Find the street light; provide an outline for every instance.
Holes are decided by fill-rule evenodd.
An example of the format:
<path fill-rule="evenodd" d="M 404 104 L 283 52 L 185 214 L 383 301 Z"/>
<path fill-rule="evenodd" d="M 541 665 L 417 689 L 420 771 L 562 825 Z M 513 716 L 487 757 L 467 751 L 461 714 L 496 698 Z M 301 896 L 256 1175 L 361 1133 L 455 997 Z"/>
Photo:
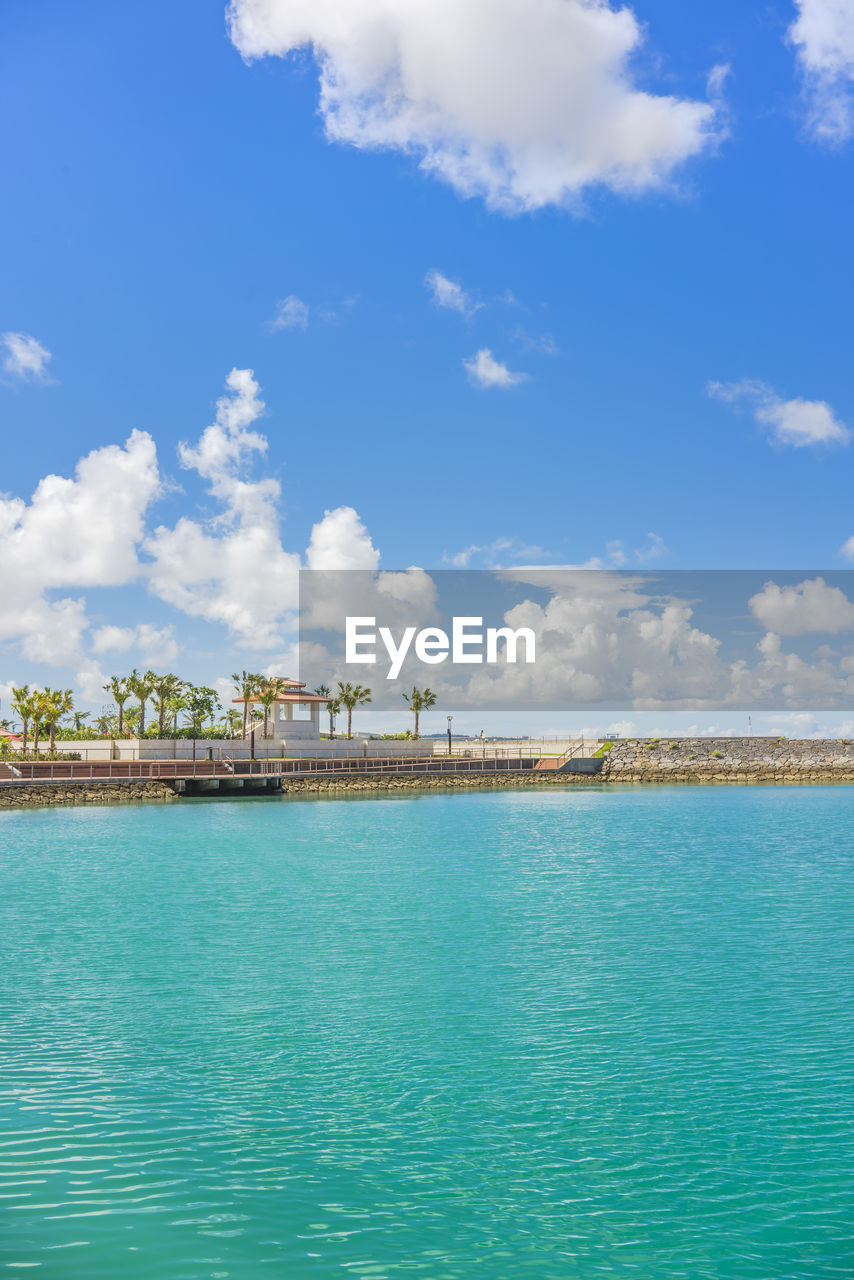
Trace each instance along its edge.
<path fill-rule="evenodd" d="M 452 724 L 453 716 L 448 714 L 447 718 L 448 756 L 451 756 L 452 752 Z"/>

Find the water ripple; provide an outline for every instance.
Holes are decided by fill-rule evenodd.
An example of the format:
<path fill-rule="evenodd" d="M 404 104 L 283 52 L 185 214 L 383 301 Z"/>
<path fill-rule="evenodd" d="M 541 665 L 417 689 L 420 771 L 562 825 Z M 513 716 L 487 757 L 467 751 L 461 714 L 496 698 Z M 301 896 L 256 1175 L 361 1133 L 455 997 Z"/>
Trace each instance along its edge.
<path fill-rule="evenodd" d="M 241 802 L 1 815 L 0 1026 L 0 1261 L 8 1272 L 62 1280 L 274 1280 L 322 1277 L 535 1280 L 618 1276 L 641 1280 L 816 1280 L 854 1275 L 854 876 L 854 790 L 832 787 L 543 792 L 399 798 L 369 802 Z"/>

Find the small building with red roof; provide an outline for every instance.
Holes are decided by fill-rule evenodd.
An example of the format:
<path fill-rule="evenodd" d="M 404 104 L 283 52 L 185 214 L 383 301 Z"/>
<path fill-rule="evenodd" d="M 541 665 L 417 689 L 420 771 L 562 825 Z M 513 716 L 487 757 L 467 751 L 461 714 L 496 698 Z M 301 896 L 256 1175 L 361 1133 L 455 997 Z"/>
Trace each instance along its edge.
<path fill-rule="evenodd" d="M 278 678 L 279 690 L 271 704 L 268 716 L 267 738 L 281 743 L 293 739 L 320 739 L 320 713 L 331 699 L 307 690 L 306 685 L 288 678 Z M 258 717 L 259 708 L 263 716 L 262 693 L 259 691 L 247 699 L 236 697 L 232 701 L 240 706 L 249 703 L 249 724 L 254 726 L 256 736 L 263 733 L 263 718 L 260 723 Z"/>

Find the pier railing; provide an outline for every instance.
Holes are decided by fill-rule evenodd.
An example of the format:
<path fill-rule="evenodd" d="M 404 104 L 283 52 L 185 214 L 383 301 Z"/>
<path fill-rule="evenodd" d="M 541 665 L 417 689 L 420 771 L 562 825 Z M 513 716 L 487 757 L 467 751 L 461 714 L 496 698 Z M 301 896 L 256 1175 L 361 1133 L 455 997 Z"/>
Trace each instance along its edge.
<path fill-rule="evenodd" d="M 146 761 L 26 761 L 7 766 L 8 772 L 0 781 L 4 785 L 29 783 L 130 781 L 134 780 L 229 779 L 300 776 L 418 774 L 515 771 L 532 770 L 537 767 L 539 756 L 485 748 L 450 756 L 425 755 L 417 757 L 310 757 L 252 760 L 239 759 Z"/>

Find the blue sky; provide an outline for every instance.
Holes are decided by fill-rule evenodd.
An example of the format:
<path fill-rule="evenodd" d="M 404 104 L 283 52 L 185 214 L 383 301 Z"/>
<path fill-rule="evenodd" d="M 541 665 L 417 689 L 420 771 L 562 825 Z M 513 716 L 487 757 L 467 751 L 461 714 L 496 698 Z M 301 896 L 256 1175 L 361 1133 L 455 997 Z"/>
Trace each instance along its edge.
<path fill-rule="evenodd" d="M 845 116 L 854 64 L 854 18 L 843 16 L 832 51 L 817 38 L 828 0 L 755 6 L 639 0 L 632 10 L 642 29 L 620 83 L 671 103 L 712 104 L 683 161 L 656 160 L 665 180 L 626 187 L 601 176 L 549 199 L 531 184 L 511 208 L 424 169 L 417 130 L 408 148 L 368 146 L 377 118 L 352 126 L 339 100 L 336 142 L 319 110 L 319 59 L 346 82 L 351 35 L 326 0 L 239 0 L 231 39 L 221 4 L 74 5 L 7 0 L 0 17 L 0 80 L 6 197 L 0 206 L 0 332 L 40 344 L 9 349 L 0 377 L 1 493 L 28 502 L 45 475 L 72 477 L 81 456 L 125 442 L 133 429 L 151 434 L 161 482 L 126 533 L 136 561 L 43 579 L 42 603 L 83 599 L 74 650 L 51 669 L 18 583 L 6 584 L 7 617 L 0 644 L 0 686 L 27 679 L 97 686 L 97 674 L 142 661 L 139 627 L 158 632 L 171 666 L 210 682 L 238 665 L 262 666 L 288 654 L 287 617 L 278 644 L 254 650 L 250 632 L 150 590 L 151 532 L 190 519 L 213 538 L 237 518 L 207 476 L 180 464 L 178 444 L 200 440 L 232 369 L 252 370 L 266 409 L 252 424 L 269 446 L 246 454 L 247 479 L 279 481 L 274 507 L 286 556 L 303 556 L 325 511 L 353 507 L 361 523 L 342 530 L 386 568 L 520 562 L 817 569 L 851 563 L 840 550 L 854 532 L 851 508 L 851 152 Z M 494 50 L 477 37 L 482 0 L 470 0 L 471 28 L 454 40 L 461 91 L 488 82 Z M 315 41 L 315 51 L 244 60 L 250 37 L 269 50 L 280 38 L 279 21 Z M 532 51 L 566 0 L 541 0 L 529 7 L 504 5 L 530 15 Z M 424 278 L 433 270 L 465 292 L 459 309 L 438 305 Z M 393 32 L 402 0 L 357 0 L 367 24 L 380 15 Z M 496 385 L 481 386 L 464 365 L 486 349 L 489 359 Z M 540 91 L 520 58 L 520 114 Z M 608 82 L 572 110 L 608 110 Z M 105 627 L 136 635 L 125 649 L 106 649 Z M 32 586 L 48 553 L 42 544 L 26 561 Z M 275 329 L 276 306 L 293 297 L 288 314 L 298 323 Z M 431 21 L 446 28 L 455 6 L 435 5 Z M 546 129 L 584 130 L 567 115 Z M 537 120 L 522 140 L 534 149 Z M 800 14 L 801 36 L 786 38 Z"/>

